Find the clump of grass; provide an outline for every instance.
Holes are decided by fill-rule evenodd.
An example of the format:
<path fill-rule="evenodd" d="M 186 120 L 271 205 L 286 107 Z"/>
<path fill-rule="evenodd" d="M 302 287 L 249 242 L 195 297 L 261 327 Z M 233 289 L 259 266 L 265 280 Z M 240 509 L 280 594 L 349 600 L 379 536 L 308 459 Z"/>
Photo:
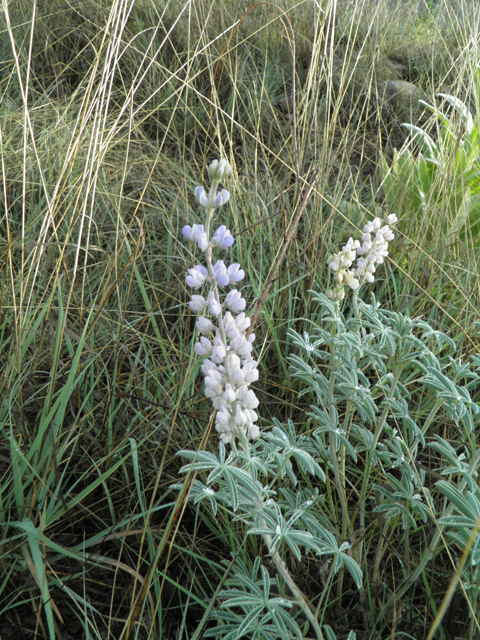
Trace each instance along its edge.
<path fill-rule="evenodd" d="M 4 5 L 1 17 L 2 110 L 0 117 L 2 183 L 0 231 L 0 381 L 2 624 L 20 637 L 58 637 L 67 628 L 73 637 L 121 637 L 126 621 L 136 619 L 136 637 L 192 635 L 203 615 L 208 621 L 233 548 L 247 566 L 262 551 L 254 540 L 245 541 L 243 524 L 187 506 L 168 537 L 174 482 L 178 481 L 177 451 L 199 445 L 208 426 L 208 409 L 193 352 L 194 321 L 188 309 L 183 275 L 197 258 L 178 241 L 179 229 L 193 221 L 195 203 L 192 192 L 207 160 L 224 155 L 234 167 L 231 185 L 233 203 L 225 221 L 236 235 L 236 257 L 246 271 L 248 305 L 253 309 L 308 187 L 318 175 L 256 328 L 264 425 L 291 418 L 299 435 L 307 428 L 308 401 L 299 397 L 302 387 L 291 375 L 287 358 L 294 348 L 289 328 L 301 333 L 319 312 L 309 290 L 325 291 L 326 257 L 386 203 L 375 175 L 381 151 L 401 147 L 408 136 L 394 107 L 386 117 L 378 102 L 379 84 L 388 80 L 388 59 L 401 64 L 401 79 L 415 83 L 432 100 L 438 91 L 470 99 L 475 64 L 468 43 L 478 35 L 475 7 L 467 2 L 399 6 L 365 0 L 256 6 L 245 12 L 234 3 L 217 5 L 164 3 L 161 10 L 152 2 L 21 2 Z M 427 247 L 424 232 L 399 215 L 406 250 L 394 254 L 374 292 L 389 308 L 421 316 L 459 342 L 458 360 L 477 350 L 478 255 L 450 250 L 437 235 Z M 404 536 L 389 531 L 389 576 L 385 595 L 374 582 L 365 587 L 379 618 L 371 623 L 383 634 L 404 631 L 425 637 L 454 570 L 444 544 L 431 570 L 415 583 L 415 602 L 402 595 L 402 618 L 382 618 L 382 605 L 399 586 L 406 561 L 413 568 L 424 546 L 419 537 L 409 541 L 409 557 L 393 551 L 407 548 Z M 340 620 L 337 631 L 350 620 L 349 594 L 325 601 L 325 623 Z M 465 436 L 443 415 L 434 428 L 457 449 Z M 322 568 L 313 556 L 296 567 L 304 591 Z M 463 626 L 446 618 L 445 630 L 473 638 L 475 621 Z M 437 479 L 439 458 L 434 453 L 420 462 L 429 479 Z M 134 607 L 151 567 L 153 572 L 139 616 Z M 358 623 L 365 637 L 374 637 L 364 620 Z M 455 604 L 466 609 L 467 599 L 462 591 Z"/>

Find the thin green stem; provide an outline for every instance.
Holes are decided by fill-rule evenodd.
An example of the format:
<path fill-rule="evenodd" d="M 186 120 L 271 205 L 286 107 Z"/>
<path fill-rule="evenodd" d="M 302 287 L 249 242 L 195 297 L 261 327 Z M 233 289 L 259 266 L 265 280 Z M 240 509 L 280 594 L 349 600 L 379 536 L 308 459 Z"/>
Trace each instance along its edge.
<path fill-rule="evenodd" d="M 340 449 L 340 455 L 344 458 L 339 461 L 339 455 L 337 455 L 335 444 L 335 434 L 330 434 L 330 446 L 336 487 L 342 509 L 342 537 L 344 538 L 347 530 L 350 536 L 353 532 L 353 526 L 348 514 L 348 507 L 345 488 L 345 477 L 341 472 L 341 468 L 345 469 L 345 450 L 343 447 L 343 453 Z M 329 386 L 329 403 L 330 423 L 334 424 L 334 418 L 333 411 L 335 407 L 335 394 L 334 396 L 336 367 L 335 358 L 335 352 L 336 318 L 333 323 L 332 336 L 333 340 L 330 346 L 331 360 Z M 335 309 L 338 310 L 337 304 Z"/>

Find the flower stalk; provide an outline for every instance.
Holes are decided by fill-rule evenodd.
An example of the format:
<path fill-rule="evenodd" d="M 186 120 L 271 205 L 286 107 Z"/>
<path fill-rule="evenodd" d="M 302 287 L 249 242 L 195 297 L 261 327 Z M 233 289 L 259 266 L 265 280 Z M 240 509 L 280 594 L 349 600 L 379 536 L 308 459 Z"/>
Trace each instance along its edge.
<path fill-rule="evenodd" d="M 384 226 L 378 217 L 364 225 L 361 242 L 350 237 L 340 252 L 330 255 L 327 259 L 328 267 L 334 274 L 335 287 L 326 292 L 327 297 L 336 303 L 337 312 L 340 303 L 345 297 L 345 285 L 353 290 L 353 305 L 356 316 L 360 319 L 360 314 L 358 306 L 358 293 L 361 286 L 365 283 L 373 283 L 376 266 L 383 263 L 388 254 L 388 243 L 394 239 L 394 234 L 389 226 L 397 223 L 397 216 L 393 214 L 387 216 Z M 353 525 L 348 513 L 344 473 L 346 452 L 344 447 L 340 447 L 339 455 L 336 453 L 334 437 L 332 433 L 330 443 L 336 486 L 342 508 L 343 522 L 342 533 L 353 534 Z M 335 346 L 332 342 L 331 356 L 329 394 L 330 412 L 335 405 L 334 393 L 335 369 Z M 368 474 L 365 474 L 360 495 L 360 525 L 363 530 L 365 524 L 364 520 L 365 514 L 364 505 Z M 375 433 L 373 451 L 376 446 L 388 412 L 386 407 Z M 356 554 L 360 560 L 362 546 Z M 333 328 L 334 336 L 336 324 L 334 322 Z M 370 451 L 368 466 L 372 455 Z M 401 369 L 397 372 L 399 377 Z"/>

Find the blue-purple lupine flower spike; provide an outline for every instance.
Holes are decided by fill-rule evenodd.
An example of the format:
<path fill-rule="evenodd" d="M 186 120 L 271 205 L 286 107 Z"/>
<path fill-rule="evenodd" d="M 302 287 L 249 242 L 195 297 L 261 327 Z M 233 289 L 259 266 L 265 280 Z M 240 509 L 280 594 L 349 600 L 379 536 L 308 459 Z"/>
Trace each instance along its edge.
<path fill-rule="evenodd" d="M 208 169 L 213 183 L 209 193 L 202 187 L 195 188 L 195 197 L 200 206 L 206 210 L 206 223 L 183 227 L 182 232 L 186 239 L 197 244 L 206 254 L 208 269 L 199 264 L 187 270 L 186 284 L 193 289 L 199 289 L 205 285 L 211 287 L 207 297 L 195 294 L 190 297 L 189 308 L 199 315 L 196 325 L 200 335 L 195 347 L 196 354 L 206 358 L 201 368 L 205 376 L 205 395 L 211 399 L 215 412 L 215 428 L 219 432 L 221 442 L 227 444 L 242 434 L 242 441 L 258 437 L 260 432 L 256 422 L 258 417 L 255 411 L 259 402 L 253 390 L 249 389 L 249 385 L 258 380 L 257 362 L 252 358 L 252 346 L 255 336 L 252 332 L 247 339 L 246 334 L 252 321 L 244 312 L 246 301 L 237 289 L 230 290 L 221 303 L 219 289 L 236 284 L 245 278 L 245 273 L 237 262 L 228 266 L 220 259 L 213 263 L 213 249 L 227 249 L 234 244 L 234 237 L 224 224 L 219 226 L 212 238 L 208 238 L 205 230 L 209 229 L 214 210 L 227 202 L 231 196 L 226 189 L 217 190 L 217 185 L 233 171 L 226 160 L 215 160 Z"/>

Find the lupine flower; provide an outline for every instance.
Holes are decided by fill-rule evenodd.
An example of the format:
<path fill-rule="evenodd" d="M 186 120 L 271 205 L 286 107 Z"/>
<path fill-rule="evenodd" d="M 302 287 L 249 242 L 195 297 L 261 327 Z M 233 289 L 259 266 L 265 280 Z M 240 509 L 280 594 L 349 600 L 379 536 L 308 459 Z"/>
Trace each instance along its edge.
<path fill-rule="evenodd" d="M 231 442 L 241 434 L 243 440 L 259 437 L 260 431 L 255 423 L 258 417 L 254 409 L 258 407 L 259 401 L 249 385 L 258 380 L 257 362 L 251 356 L 253 342 L 256 336 L 252 333 L 247 339 L 245 332 L 250 328 L 251 320 L 244 312 L 246 302 L 237 289 L 231 289 L 221 303 L 217 286 L 223 287 L 240 282 L 246 275 L 237 262 L 227 266 L 223 260 L 212 261 L 213 249 L 227 249 L 233 245 L 235 239 L 225 225 L 218 227 L 212 238 L 208 238 L 205 229 L 209 229 L 214 210 L 227 202 L 231 194 L 225 189 L 217 191 L 218 183 L 231 173 L 231 166 L 224 160 L 212 162 L 208 170 L 213 183 L 208 195 L 203 187 L 195 188 L 195 198 L 202 208 L 206 209 L 206 226 L 199 224 L 184 227 L 181 232 L 190 241 L 195 242 L 207 256 L 208 270 L 200 264 L 188 270 L 187 285 L 195 290 L 207 284 L 211 287 L 208 296 L 192 295 L 189 306 L 192 311 L 199 314 L 196 325 L 200 335 L 195 347 L 196 354 L 206 358 L 201 367 L 205 380 L 205 395 L 211 399 L 213 407 L 216 412 L 215 427 L 223 444 Z M 212 319 L 206 317 L 207 309 Z"/>
<path fill-rule="evenodd" d="M 334 254 L 327 259 L 327 263 L 330 269 L 334 271 L 338 271 L 341 269 L 348 269 L 352 264 L 356 256 L 356 251 L 360 244 L 358 240 L 354 241 L 351 237 L 348 241 L 340 253 Z"/>
<path fill-rule="evenodd" d="M 249 390 L 246 385 L 242 385 L 238 391 L 238 398 L 243 404 L 247 408 L 251 409 L 255 409 L 259 405 L 259 401 L 256 397 L 254 392 L 251 389 Z"/>
<path fill-rule="evenodd" d="M 230 291 L 225 300 L 225 304 L 230 310 L 235 312 L 239 312 L 244 310 L 246 306 L 246 301 L 241 297 L 241 293 L 235 289 Z"/>
<path fill-rule="evenodd" d="M 199 247 L 202 251 L 205 251 L 208 245 L 208 241 L 203 225 L 194 224 L 192 228 L 188 225 L 184 226 L 182 230 L 182 234 L 189 240 L 197 243 Z"/>
<path fill-rule="evenodd" d="M 202 336 L 199 340 L 195 345 L 195 349 L 198 355 L 204 356 L 211 355 L 213 348 L 210 340 Z"/>
<path fill-rule="evenodd" d="M 208 273 L 206 268 L 201 265 L 197 265 L 197 266 L 188 270 L 188 275 L 186 279 L 186 284 L 190 287 L 196 289 L 203 285 L 205 281 L 208 277 Z"/>
<path fill-rule="evenodd" d="M 190 241 L 195 242 L 196 240 L 193 234 L 193 229 L 188 225 L 187 225 L 182 228 L 182 233 L 186 239 Z M 194 227 L 198 227 L 198 225 L 194 225 Z M 203 225 L 201 225 L 202 229 L 203 231 Z"/>
<path fill-rule="evenodd" d="M 241 371 L 243 378 L 245 383 L 249 384 L 258 380 L 259 375 L 257 367 L 257 363 L 254 359 L 249 361 L 247 361 Z"/>
<path fill-rule="evenodd" d="M 218 300 L 217 300 L 213 291 L 210 292 L 209 301 L 209 305 L 210 313 L 215 316 L 217 316 L 221 314 L 222 309 L 220 304 Z"/>
<path fill-rule="evenodd" d="M 203 313 L 208 306 L 208 302 L 200 295 L 192 295 L 191 300 L 189 303 L 189 307 L 193 312 L 198 313 Z"/>
<path fill-rule="evenodd" d="M 245 276 L 244 270 L 240 269 L 240 265 L 237 263 L 233 263 L 228 267 L 227 272 L 229 280 L 229 283 L 236 283 L 242 281 Z"/>
<path fill-rule="evenodd" d="M 202 316 L 197 319 L 196 326 L 199 332 L 204 335 L 208 335 L 214 331 L 215 330 L 215 326 L 210 320 L 203 316 Z"/>
<path fill-rule="evenodd" d="M 335 302 L 341 302 L 345 297 L 345 291 L 344 287 L 338 287 L 335 289 L 330 289 L 326 291 L 326 296 L 330 299 Z"/>
<path fill-rule="evenodd" d="M 214 235 L 211 242 L 212 246 L 215 247 L 226 249 L 232 246 L 234 242 L 234 239 L 230 232 L 225 225 L 221 225 L 217 230 Z"/>
<path fill-rule="evenodd" d="M 391 230 L 389 225 L 398 221 L 396 215 L 392 214 L 385 219 L 388 224 L 382 226 L 382 221 L 378 218 L 368 222 L 364 227 L 362 237 L 362 244 L 357 240 L 350 238 L 341 251 L 328 257 L 327 262 L 329 269 L 334 272 L 336 287 L 327 291 L 326 296 L 337 302 L 345 298 L 344 285 L 356 291 L 364 282 L 373 283 L 376 264 L 381 264 L 388 255 L 388 243 L 394 239 L 394 234 Z M 354 262 L 357 257 L 356 268 L 350 269 Z"/>
<path fill-rule="evenodd" d="M 208 379 L 208 384 L 206 378 L 205 383 L 205 390 L 204 392 L 206 397 L 211 398 L 216 398 L 219 394 L 220 393 L 222 388 L 220 384 L 215 381 L 211 384 L 210 385 L 211 379 Z"/>
<path fill-rule="evenodd" d="M 226 266 L 222 260 L 218 260 L 215 264 L 213 268 L 213 277 L 219 286 L 226 287 L 229 283 L 229 279 Z"/>
<path fill-rule="evenodd" d="M 218 364 L 223 364 L 224 360 L 227 353 L 227 347 L 222 339 L 222 338 L 218 331 L 214 339 L 214 346 L 211 357 L 212 361 Z"/>
<path fill-rule="evenodd" d="M 203 207 L 207 207 L 207 196 L 205 190 L 203 186 L 199 186 L 195 188 L 194 192 L 195 198 L 199 204 Z"/>
<path fill-rule="evenodd" d="M 243 312 L 237 316 L 234 320 L 236 326 L 239 331 L 244 332 L 250 327 L 251 323 L 251 321 L 249 317 Z"/>
<path fill-rule="evenodd" d="M 225 189 L 223 189 L 217 193 L 214 200 L 213 205 L 213 207 L 218 208 L 222 206 L 227 203 L 230 197 L 230 193 Z"/>
<path fill-rule="evenodd" d="M 341 280 L 339 280 L 339 284 L 349 286 L 352 290 L 356 290 L 359 288 L 360 284 L 359 280 L 353 276 L 355 274 L 350 271 L 343 270 L 338 273 L 341 275 Z"/>

